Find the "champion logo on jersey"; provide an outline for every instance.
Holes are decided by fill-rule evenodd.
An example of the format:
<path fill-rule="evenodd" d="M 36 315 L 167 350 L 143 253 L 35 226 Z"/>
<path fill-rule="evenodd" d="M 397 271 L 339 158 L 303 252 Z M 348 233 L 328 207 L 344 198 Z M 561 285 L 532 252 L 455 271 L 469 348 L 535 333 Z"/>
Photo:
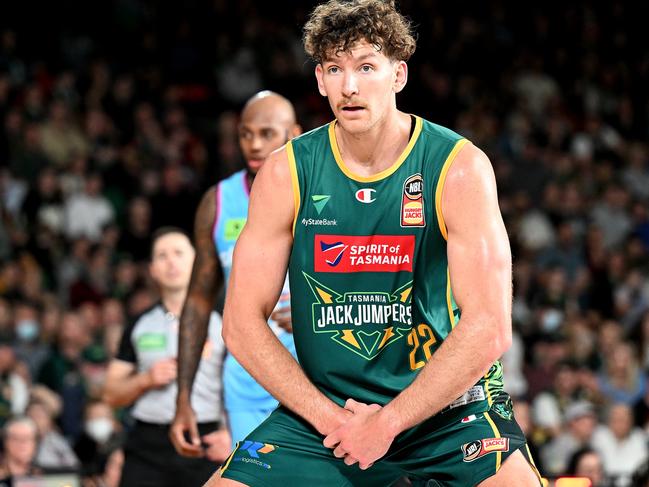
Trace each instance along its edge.
<path fill-rule="evenodd" d="M 332 267 L 336 267 L 340 262 L 348 245 L 345 245 L 342 241 L 329 244 L 322 241 L 320 243 L 322 252 L 325 256 L 325 260 L 326 264 Z"/>
<path fill-rule="evenodd" d="M 358 190 L 355 194 L 357 200 L 362 203 L 368 204 L 374 202 L 376 199 L 374 195 L 376 192 L 376 190 L 371 188 L 363 188 Z"/>

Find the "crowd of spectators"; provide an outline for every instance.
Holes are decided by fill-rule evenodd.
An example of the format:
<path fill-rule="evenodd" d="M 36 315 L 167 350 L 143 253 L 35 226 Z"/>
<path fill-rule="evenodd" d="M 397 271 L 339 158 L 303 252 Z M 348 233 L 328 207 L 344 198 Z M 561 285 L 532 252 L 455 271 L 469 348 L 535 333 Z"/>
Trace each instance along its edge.
<path fill-rule="evenodd" d="M 0 22 L 0 422 L 6 424 L 0 477 L 38 470 L 80 469 L 88 485 L 114 486 L 118 476 L 123 418 L 101 402 L 100 392 L 108 359 L 113 357 L 125 323 L 157 299 L 146 269 L 152 230 L 166 224 L 191 230 L 197 199 L 204 189 L 242 166 L 237 145 L 237 113 L 245 99 L 261 89 L 274 89 L 295 102 L 300 123 L 308 130 L 329 120 L 328 107 L 316 92 L 311 65 L 301 52 L 300 27 L 313 2 L 192 1 L 162 5 L 152 1 L 123 0 L 90 7 L 79 1 L 66 1 L 67 9 L 52 4 L 35 19 L 24 1 Z M 649 457 L 649 91 L 649 51 L 644 49 L 646 8 L 641 2 L 574 2 L 558 11 L 506 0 L 479 2 L 400 1 L 401 10 L 415 20 L 419 47 L 410 64 L 410 82 L 398 101 L 403 108 L 458 131 L 484 150 L 493 162 L 514 257 L 514 345 L 503 359 L 506 385 L 543 475 L 589 472 L 600 486 L 624 486 Z M 74 9 L 83 22 L 75 23 L 65 12 Z"/>

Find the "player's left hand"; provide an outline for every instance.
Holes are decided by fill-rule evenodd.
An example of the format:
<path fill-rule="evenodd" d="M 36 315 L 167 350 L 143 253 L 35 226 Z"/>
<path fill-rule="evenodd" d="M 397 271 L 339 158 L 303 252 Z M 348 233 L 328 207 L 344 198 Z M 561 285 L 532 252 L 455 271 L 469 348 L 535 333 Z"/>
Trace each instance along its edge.
<path fill-rule="evenodd" d="M 225 461 L 229 454 L 231 449 L 231 435 L 227 429 L 221 429 L 202 436 L 201 439 L 203 444 L 206 457 L 213 462 L 221 463 Z"/>
<path fill-rule="evenodd" d="M 382 408 L 377 404 L 368 405 L 348 398 L 344 408 L 355 413 L 342 425 L 327 436 L 323 443 L 325 447 L 334 449 L 334 457 L 343 458 L 347 465 L 359 464 L 360 469 L 364 470 L 372 466 L 374 462 L 386 454 L 393 441 L 395 436 L 388 432 L 383 424 L 383 420 L 379 413 Z"/>

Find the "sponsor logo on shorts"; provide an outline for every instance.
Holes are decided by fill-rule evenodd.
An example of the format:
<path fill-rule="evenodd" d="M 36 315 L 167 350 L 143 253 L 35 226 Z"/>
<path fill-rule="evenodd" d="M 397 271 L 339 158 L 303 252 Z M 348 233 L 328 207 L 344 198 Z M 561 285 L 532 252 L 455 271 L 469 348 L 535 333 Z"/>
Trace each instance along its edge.
<path fill-rule="evenodd" d="M 376 190 L 371 188 L 365 188 L 358 190 L 355 194 L 356 199 L 360 202 L 367 204 L 374 202 L 377 199 L 373 196 Z"/>
<path fill-rule="evenodd" d="M 423 179 L 421 174 L 417 173 L 408 177 L 404 182 L 401 209 L 401 220 L 400 225 L 403 227 L 421 227 L 425 226 L 424 204 L 423 195 Z"/>
<path fill-rule="evenodd" d="M 505 452 L 509 451 L 509 438 L 487 438 L 489 439 L 475 440 L 460 446 L 464 456 L 463 461 L 466 462 L 471 462 L 485 455 L 496 452 Z"/>
<path fill-rule="evenodd" d="M 245 440 L 241 445 L 237 451 L 238 455 L 233 458 L 233 462 L 239 462 L 253 464 L 266 469 L 272 469 L 271 465 L 261 460 L 262 457 L 276 450 L 278 446 L 249 440 Z"/>
<path fill-rule="evenodd" d="M 387 235 L 356 236 L 340 235 L 324 235 L 316 234 L 314 241 L 314 266 L 316 272 L 333 272 L 340 273 L 363 272 L 394 272 L 405 271 L 412 272 L 412 265 L 415 243 L 415 235 L 399 235 L 395 236 Z"/>

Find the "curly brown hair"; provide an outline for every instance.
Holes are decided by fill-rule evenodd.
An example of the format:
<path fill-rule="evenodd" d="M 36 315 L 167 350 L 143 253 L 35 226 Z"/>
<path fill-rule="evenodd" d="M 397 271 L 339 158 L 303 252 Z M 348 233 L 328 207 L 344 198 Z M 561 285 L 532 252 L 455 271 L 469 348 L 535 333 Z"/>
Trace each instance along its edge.
<path fill-rule="evenodd" d="M 356 42 L 364 40 L 373 45 L 390 59 L 407 61 L 415 51 L 416 43 L 410 22 L 396 10 L 393 0 L 330 0 L 315 8 L 304 27 L 303 41 L 306 52 L 315 62 L 320 63 L 339 52 L 348 52 Z"/>

